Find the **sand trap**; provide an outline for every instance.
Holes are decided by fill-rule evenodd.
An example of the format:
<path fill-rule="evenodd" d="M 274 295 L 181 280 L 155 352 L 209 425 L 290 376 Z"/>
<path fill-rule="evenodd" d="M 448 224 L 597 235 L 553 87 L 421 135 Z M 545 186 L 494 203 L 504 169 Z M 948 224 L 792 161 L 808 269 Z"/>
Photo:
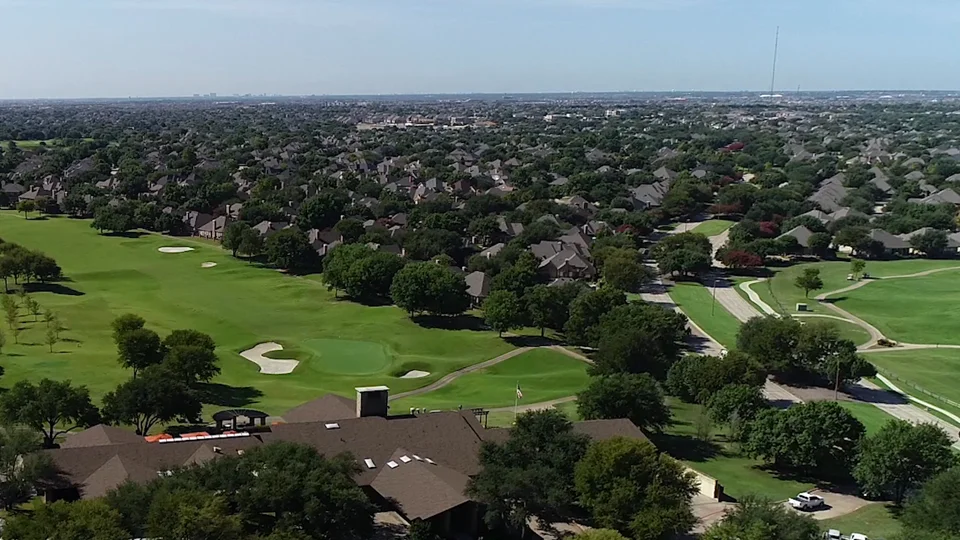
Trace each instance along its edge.
<path fill-rule="evenodd" d="M 188 252 L 194 250 L 194 248 L 188 247 L 162 247 L 157 250 L 162 253 L 173 253 L 171 254 Z"/>
<path fill-rule="evenodd" d="M 284 360 L 267 358 L 263 356 L 264 353 L 281 350 L 284 348 L 278 343 L 269 342 L 256 345 L 251 349 L 241 352 L 240 355 L 244 358 L 257 364 L 260 368 L 260 372 L 264 374 L 287 374 L 292 373 L 299 363 L 297 360 Z"/>
<path fill-rule="evenodd" d="M 217 263 L 213 262 L 205 262 L 201 264 L 202 269 L 203 268 L 211 268 L 217 266 Z"/>
<path fill-rule="evenodd" d="M 412 370 L 399 377 L 403 379 L 408 379 L 421 378 L 429 376 L 431 372 L 427 372 L 418 370 Z"/>

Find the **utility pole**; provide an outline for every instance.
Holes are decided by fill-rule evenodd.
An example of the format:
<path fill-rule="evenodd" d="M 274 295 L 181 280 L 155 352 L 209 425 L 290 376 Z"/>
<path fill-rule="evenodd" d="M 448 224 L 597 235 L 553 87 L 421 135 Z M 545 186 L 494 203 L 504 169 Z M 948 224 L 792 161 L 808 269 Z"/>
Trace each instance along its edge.
<path fill-rule="evenodd" d="M 776 71 L 778 54 L 779 36 L 779 26 L 777 26 L 776 33 L 772 72 L 770 88 L 770 94 L 773 95 L 775 87 Z"/>
<path fill-rule="evenodd" d="M 715 315 L 716 297 L 716 288 L 718 279 L 716 277 L 713 281 L 712 302 L 711 316 Z"/>

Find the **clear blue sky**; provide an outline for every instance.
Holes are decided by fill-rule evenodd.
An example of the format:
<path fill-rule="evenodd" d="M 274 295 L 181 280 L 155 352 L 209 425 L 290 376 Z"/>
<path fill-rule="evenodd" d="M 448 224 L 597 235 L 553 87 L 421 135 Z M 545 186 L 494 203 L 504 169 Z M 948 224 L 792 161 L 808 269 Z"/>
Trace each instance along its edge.
<path fill-rule="evenodd" d="M 955 0 L 181 0 L 0 0 L 0 98 L 174 96 L 198 93 L 361 94 L 396 93 L 666 90 L 759 90 L 769 86 L 775 26 L 782 26 L 777 89 L 960 89 L 959 2 Z"/>

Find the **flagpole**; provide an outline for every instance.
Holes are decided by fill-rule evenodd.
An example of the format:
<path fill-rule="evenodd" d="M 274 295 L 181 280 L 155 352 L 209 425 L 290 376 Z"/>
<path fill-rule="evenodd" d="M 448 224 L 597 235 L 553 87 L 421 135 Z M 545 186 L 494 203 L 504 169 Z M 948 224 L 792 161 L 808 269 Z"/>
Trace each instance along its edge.
<path fill-rule="evenodd" d="M 514 424 L 516 424 L 517 415 L 519 398 L 519 391 L 516 389 L 519 389 L 519 381 L 517 381 L 517 385 L 515 389 L 515 403 L 514 414 L 515 412 Z"/>

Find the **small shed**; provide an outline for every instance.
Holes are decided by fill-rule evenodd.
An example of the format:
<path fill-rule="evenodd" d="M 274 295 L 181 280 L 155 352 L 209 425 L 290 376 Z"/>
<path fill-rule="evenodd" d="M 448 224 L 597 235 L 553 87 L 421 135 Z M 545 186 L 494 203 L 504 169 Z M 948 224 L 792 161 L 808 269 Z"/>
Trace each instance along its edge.
<path fill-rule="evenodd" d="M 216 412 L 213 417 L 218 429 L 226 427 L 232 429 L 236 429 L 247 426 L 265 426 L 269 416 L 266 412 L 250 409 L 232 409 Z"/>

